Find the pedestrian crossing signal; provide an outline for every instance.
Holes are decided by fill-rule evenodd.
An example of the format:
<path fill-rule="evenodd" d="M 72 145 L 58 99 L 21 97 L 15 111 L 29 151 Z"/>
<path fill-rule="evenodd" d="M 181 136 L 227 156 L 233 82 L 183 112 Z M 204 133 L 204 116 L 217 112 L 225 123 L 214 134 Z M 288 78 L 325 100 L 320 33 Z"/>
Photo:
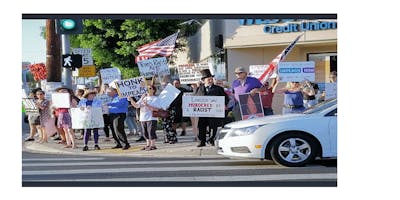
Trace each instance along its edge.
<path fill-rule="evenodd" d="M 72 68 L 73 71 L 76 68 L 81 68 L 82 66 L 82 55 L 78 54 L 64 54 L 66 55 L 62 55 L 62 59 L 63 67 L 68 68 Z"/>
<path fill-rule="evenodd" d="M 69 35 L 74 34 L 82 34 L 83 32 L 83 24 L 82 19 L 59 19 L 61 20 L 57 20 L 57 29 L 59 34 L 65 34 Z"/>

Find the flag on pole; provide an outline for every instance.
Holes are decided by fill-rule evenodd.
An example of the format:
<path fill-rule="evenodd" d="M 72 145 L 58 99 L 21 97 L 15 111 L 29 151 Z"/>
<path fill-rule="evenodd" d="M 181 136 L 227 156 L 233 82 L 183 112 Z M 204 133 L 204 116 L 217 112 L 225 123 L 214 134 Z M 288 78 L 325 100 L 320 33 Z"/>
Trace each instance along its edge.
<path fill-rule="evenodd" d="M 148 59 L 153 57 L 157 55 L 164 57 L 170 56 L 174 50 L 177 37 L 179 33 L 180 32 L 177 32 L 165 38 L 164 39 L 149 43 L 139 47 L 137 50 L 139 54 L 135 59 L 136 63 L 139 61 Z"/>
<path fill-rule="evenodd" d="M 267 68 L 259 78 L 259 81 L 263 84 L 268 81 L 269 78 L 275 73 L 277 69 L 278 63 L 284 60 L 293 48 L 297 42 L 301 37 L 304 34 L 300 34 L 302 35 L 297 36 L 295 40 L 291 43 L 277 56 L 271 61 Z"/>

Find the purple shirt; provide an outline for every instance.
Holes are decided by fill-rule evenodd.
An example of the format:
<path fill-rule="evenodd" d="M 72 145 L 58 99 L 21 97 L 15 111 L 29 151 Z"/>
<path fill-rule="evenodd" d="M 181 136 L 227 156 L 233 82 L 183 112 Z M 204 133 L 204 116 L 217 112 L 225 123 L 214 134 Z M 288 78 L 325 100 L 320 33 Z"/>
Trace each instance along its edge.
<path fill-rule="evenodd" d="M 262 85 L 260 81 L 257 78 L 251 77 L 248 76 L 245 81 L 244 85 L 241 85 L 240 79 L 239 81 L 238 79 L 234 81 L 233 80 L 232 87 L 233 88 L 236 101 L 239 101 L 239 95 L 243 94 L 248 93 L 253 89 L 262 87 Z"/>

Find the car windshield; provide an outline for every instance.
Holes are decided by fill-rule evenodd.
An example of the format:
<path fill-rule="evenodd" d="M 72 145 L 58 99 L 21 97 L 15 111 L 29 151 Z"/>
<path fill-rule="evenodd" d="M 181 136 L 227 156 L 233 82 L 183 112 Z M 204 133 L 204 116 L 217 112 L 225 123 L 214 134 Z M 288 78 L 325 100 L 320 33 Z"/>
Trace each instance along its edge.
<path fill-rule="evenodd" d="M 337 104 L 337 100 L 336 98 L 332 98 L 317 104 L 311 107 L 310 107 L 303 112 L 305 114 L 310 114 L 320 112 L 326 109 L 327 108 L 331 107 L 333 105 Z"/>

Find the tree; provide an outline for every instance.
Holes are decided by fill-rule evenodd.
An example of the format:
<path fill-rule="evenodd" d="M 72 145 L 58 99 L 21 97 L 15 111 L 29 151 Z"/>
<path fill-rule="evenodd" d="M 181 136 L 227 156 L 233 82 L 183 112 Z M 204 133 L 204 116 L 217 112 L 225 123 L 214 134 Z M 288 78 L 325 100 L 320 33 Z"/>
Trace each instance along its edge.
<path fill-rule="evenodd" d="M 152 20 L 137 19 L 117 20 L 105 19 L 93 20 L 84 20 L 84 33 L 79 35 L 71 35 L 71 48 L 92 48 L 93 59 L 98 70 L 102 68 L 114 67 L 118 67 L 121 71 L 123 79 L 139 76 L 139 71 L 136 64 L 134 55 L 136 52 L 137 47 L 166 37 L 176 32 L 180 28 L 179 25 L 183 20 L 168 20 L 170 19 Z"/>

